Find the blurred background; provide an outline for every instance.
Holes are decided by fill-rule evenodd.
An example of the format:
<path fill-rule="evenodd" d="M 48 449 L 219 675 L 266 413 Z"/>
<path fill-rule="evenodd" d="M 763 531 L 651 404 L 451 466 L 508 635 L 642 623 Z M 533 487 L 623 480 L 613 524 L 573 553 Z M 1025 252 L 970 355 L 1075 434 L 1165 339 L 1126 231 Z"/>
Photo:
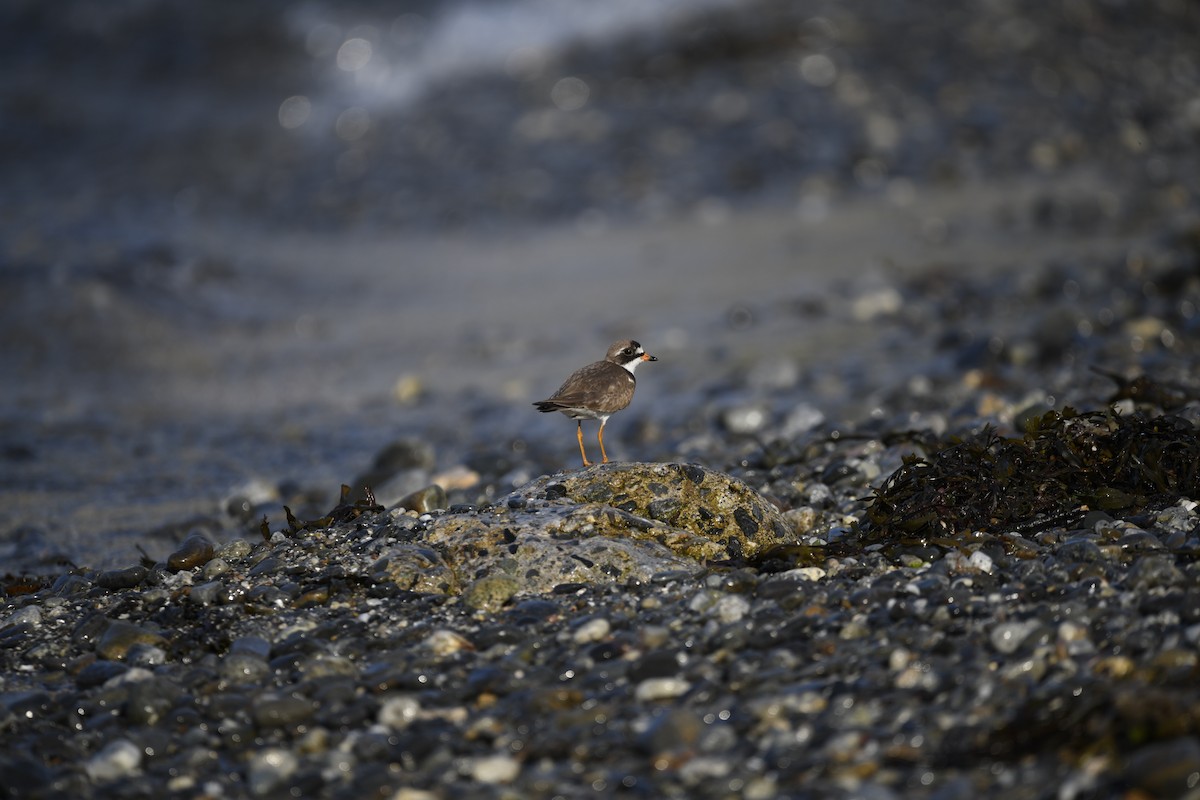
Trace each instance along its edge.
<path fill-rule="evenodd" d="M 754 408 L 796 427 L 882 413 L 915 370 L 905 334 L 879 322 L 914 303 L 897 281 L 932 270 L 982 275 L 1021 290 L 1050 265 L 1147 258 L 1167 235 L 1195 224 L 1200 133 L 1200 6 L 1187 0 L 930 2 L 778 0 L 495 0 L 209 3 L 174 0 L 10 0 L 0 7 L 0 572 L 64 563 L 129 563 L 140 549 L 157 557 L 197 525 L 220 537 L 253 530 L 264 508 L 325 504 L 398 440 L 404 467 L 484 497 L 576 461 L 571 422 L 531 411 L 572 369 L 599 358 L 613 338 L 635 337 L 662 361 L 639 371 L 639 399 L 610 425 L 609 452 L 621 458 L 693 457 L 709 429 L 755 428 Z M 997 335 L 956 319 L 954 336 L 994 343 Z"/>

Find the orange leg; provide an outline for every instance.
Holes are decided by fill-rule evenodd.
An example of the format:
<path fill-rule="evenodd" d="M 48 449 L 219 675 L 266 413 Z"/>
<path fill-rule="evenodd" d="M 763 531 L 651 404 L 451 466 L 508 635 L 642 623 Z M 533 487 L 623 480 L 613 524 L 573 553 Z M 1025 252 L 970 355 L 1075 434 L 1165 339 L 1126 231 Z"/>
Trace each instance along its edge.
<path fill-rule="evenodd" d="M 603 432 L 606 421 L 602 421 L 598 434 L 598 439 L 600 447 L 602 453 L 603 463 L 608 463 L 609 459 L 607 457 L 604 446 L 603 439 Z"/>
<path fill-rule="evenodd" d="M 583 442 L 582 425 L 581 421 L 577 421 L 577 435 L 584 468 L 591 465 L 586 456 Z"/>

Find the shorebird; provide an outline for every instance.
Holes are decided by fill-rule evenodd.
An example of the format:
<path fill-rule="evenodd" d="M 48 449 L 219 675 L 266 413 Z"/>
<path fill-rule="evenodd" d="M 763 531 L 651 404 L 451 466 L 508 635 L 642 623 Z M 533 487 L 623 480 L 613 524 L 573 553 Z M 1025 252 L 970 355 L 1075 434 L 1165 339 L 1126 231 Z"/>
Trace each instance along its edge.
<path fill-rule="evenodd" d="M 593 419 L 601 421 L 598 440 L 604 464 L 609 460 L 604 448 L 603 433 L 606 422 L 611 415 L 627 407 L 633 398 L 636 385 L 634 370 L 643 361 L 658 361 L 656 357 L 648 354 L 637 341 L 623 340 L 610 345 L 604 360 L 593 363 L 574 372 L 549 399 L 533 403 L 540 412 L 560 412 L 577 421 L 577 437 L 584 467 L 591 466 L 585 451 L 582 430 L 582 420 Z"/>

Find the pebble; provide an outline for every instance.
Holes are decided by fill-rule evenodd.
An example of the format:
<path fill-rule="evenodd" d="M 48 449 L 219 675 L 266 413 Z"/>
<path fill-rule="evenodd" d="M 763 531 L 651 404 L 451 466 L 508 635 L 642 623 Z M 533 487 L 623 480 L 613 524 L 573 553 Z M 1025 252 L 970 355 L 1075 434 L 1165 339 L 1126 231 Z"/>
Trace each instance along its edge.
<path fill-rule="evenodd" d="M 798 536 L 802 536 L 812 531 L 820 518 L 816 510 L 809 506 L 803 506 L 799 508 L 790 509 L 784 512 L 784 517 Z"/>
<path fill-rule="evenodd" d="M 676 698 L 686 693 L 691 687 L 691 683 L 681 678 L 673 677 L 658 677 L 656 678 L 647 678 L 639 683 L 635 691 L 635 698 L 642 702 L 653 702 Z"/>
<path fill-rule="evenodd" d="M 248 786 L 252 795 L 261 796 L 270 794 L 281 788 L 298 770 L 300 762 L 296 755 L 290 751 L 282 748 L 266 748 L 252 755 L 250 760 Z"/>
<path fill-rule="evenodd" d="M 260 728 L 275 728 L 294 729 L 311 718 L 316 710 L 310 700 L 292 693 L 285 694 L 268 694 L 262 695 L 253 700 L 249 709 L 250 718 Z"/>
<path fill-rule="evenodd" d="M 236 685 L 244 683 L 254 684 L 259 682 L 272 670 L 264 658 L 248 653 L 239 653 L 231 652 L 221 659 L 219 673 L 221 678 L 225 681 Z"/>
<path fill-rule="evenodd" d="M 1001 654 L 1010 655 L 1020 650 L 1027 640 L 1044 630 L 1044 626 L 1036 620 L 1026 620 L 1001 623 L 994 626 L 990 634 L 990 640 L 994 649 Z"/>
<path fill-rule="evenodd" d="M 448 656 L 461 651 L 474 649 L 470 641 L 465 637 L 454 631 L 443 629 L 432 632 L 422 643 L 422 646 L 437 656 Z"/>
<path fill-rule="evenodd" d="M 216 552 L 215 545 L 205 534 L 193 533 L 188 536 L 176 551 L 167 558 L 167 566 L 174 571 L 190 570 L 203 565 L 213 558 Z"/>
<path fill-rule="evenodd" d="M 716 602 L 710 612 L 721 624 L 730 624 L 740 622 L 749 612 L 751 607 L 750 603 L 745 597 L 738 595 L 725 595 Z"/>
<path fill-rule="evenodd" d="M 1154 797 L 1193 797 L 1200 786 L 1200 737 L 1192 735 L 1169 739 L 1152 743 L 1139 748 L 1127 757 L 1123 772 L 1127 784 Z"/>
<path fill-rule="evenodd" d="M 779 578 L 791 579 L 814 582 L 825 578 L 828 573 L 824 568 L 818 567 L 801 567 L 784 572 L 780 574 Z"/>
<path fill-rule="evenodd" d="M 510 756 L 502 755 L 493 755 L 473 759 L 470 768 L 470 774 L 473 780 L 485 784 L 509 784 L 516 780 L 521 770 L 520 762 Z"/>
<path fill-rule="evenodd" d="M 571 637 L 576 644 L 584 644 L 598 642 L 607 638 L 611 631 L 611 626 L 607 619 L 600 617 L 594 617 L 587 620 L 577 627 Z"/>
<path fill-rule="evenodd" d="M 763 429 L 767 424 L 770 418 L 769 410 L 759 405 L 746 405 L 728 409 L 722 413 L 721 418 L 722 424 L 730 433 L 738 435 L 747 435 L 755 433 Z"/>
<path fill-rule="evenodd" d="M 193 586 L 188 595 L 189 602 L 202 606 L 212 605 L 219 602 L 227 596 L 225 584 L 215 580 Z"/>
<path fill-rule="evenodd" d="M 1130 568 L 1126 580 L 1132 588 L 1141 591 L 1151 590 L 1157 588 L 1165 588 L 1181 584 L 1186 580 L 1184 574 L 1176 565 L 1173 556 L 1146 555 L 1137 559 Z"/>
<path fill-rule="evenodd" d="M 125 589 L 137 587 L 148 575 L 149 571 L 145 566 L 136 565 L 124 569 L 104 571 L 97 576 L 97 585 L 107 589 Z"/>
<path fill-rule="evenodd" d="M 43 616 L 41 610 L 35 605 L 29 605 L 18 609 L 9 614 L 0 624 L 0 629 L 6 628 L 12 626 L 35 626 L 41 624 Z"/>
<path fill-rule="evenodd" d="M 234 538 L 220 547 L 217 552 L 218 557 L 225 560 L 236 560 L 245 558 L 251 553 L 252 549 L 250 545 L 245 539 L 239 538 Z"/>
<path fill-rule="evenodd" d="M 444 509 L 448 504 L 446 490 L 436 484 L 432 484 L 403 496 L 393 504 L 393 507 L 405 509 L 421 514 L 429 513 L 438 509 Z"/>
<path fill-rule="evenodd" d="M 377 717 L 379 723 L 390 728 L 397 729 L 405 728 L 417 719 L 421 709 L 420 703 L 417 698 L 406 695 L 398 695 L 389 697 L 381 704 Z"/>
<path fill-rule="evenodd" d="M 231 568 L 229 563 L 225 558 L 218 556 L 207 562 L 200 573 L 203 580 L 212 581 L 230 572 Z"/>
<path fill-rule="evenodd" d="M 701 716 L 691 709 L 683 708 L 671 708 L 656 717 L 638 737 L 637 743 L 640 749 L 653 757 L 661 757 L 663 754 L 689 752 L 695 749 L 704 730 L 705 724 Z"/>
<path fill-rule="evenodd" d="M 106 783 L 129 778 L 142 764 L 142 752 L 136 745 L 125 739 L 118 739 L 105 745 L 93 756 L 85 762 L 84 767 L 89 779 L 97 783 Z"/>
<path fill-rule="evenodd" d="M 96 653 L 103 658 L 113 660 L 124 659 L 131 648 L 135 645 L 148 645 L 156 647 L 167 647 L 167 642 L 163 636 L 133 624 L 121 621 L 112 621 L 106 627 L 96 644 Z"/>

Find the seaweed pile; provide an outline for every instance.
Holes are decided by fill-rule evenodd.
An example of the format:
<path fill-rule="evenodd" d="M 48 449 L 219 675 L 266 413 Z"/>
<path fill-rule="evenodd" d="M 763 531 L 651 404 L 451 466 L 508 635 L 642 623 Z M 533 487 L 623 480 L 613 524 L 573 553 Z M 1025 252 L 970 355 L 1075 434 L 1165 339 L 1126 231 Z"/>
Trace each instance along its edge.
<path fill-rule="evenodd" d="M 1180 499 L 1200 495 L 1200 432 L 1188 421 L 1175 415 L 1119 414 L 1112 410 L 1079 412 L 1069 407 L 1030 419 L 1023 437 L 1002 437 L 992 426 L 971 437 L 933 441 L 925 458 L 913 455 L 875 491 L 864 533 L 870 539 L 882 541 L 896 538 L 956 546 L 958 539 L 975 531 L 1027 533 L 1084 518 L 1090 510 L 1128 514 L 1169 505 Z"/>

